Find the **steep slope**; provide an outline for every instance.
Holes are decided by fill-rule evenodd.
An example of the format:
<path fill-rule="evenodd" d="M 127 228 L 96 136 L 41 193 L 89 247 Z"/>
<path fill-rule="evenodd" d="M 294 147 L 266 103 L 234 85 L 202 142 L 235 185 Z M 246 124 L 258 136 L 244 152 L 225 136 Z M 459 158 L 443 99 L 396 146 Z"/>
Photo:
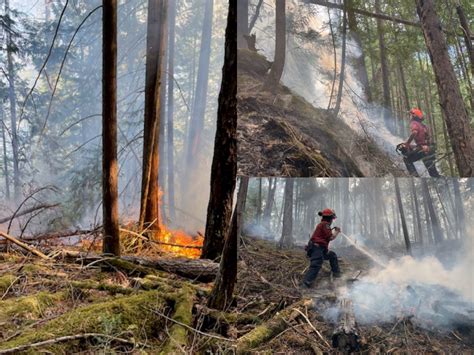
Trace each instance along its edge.
<path fill-rule="evenodd" d="M 258 176 L 289 176 L 300 177 L 317 176 L 321 177 L 338 176 L 383 176 L 388 175 L 405 176 L 404 172 L 399 169 L 385 152 L 379 149 L 375 143 L 368 137 L 361 136 L 327 110 L 318 109 L 283 85 L 278 85 L 272 94 L 261 89 L 271 64 L 260 54 L 247 50 L 238 50 L 238 111 L 239 153 L 238 172 L 243 175 Z"/>

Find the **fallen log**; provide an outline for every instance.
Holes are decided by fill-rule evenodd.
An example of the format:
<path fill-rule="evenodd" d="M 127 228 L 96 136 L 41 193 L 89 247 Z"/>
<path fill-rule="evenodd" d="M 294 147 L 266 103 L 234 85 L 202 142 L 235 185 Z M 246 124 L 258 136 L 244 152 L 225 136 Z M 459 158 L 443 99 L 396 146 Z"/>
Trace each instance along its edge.
<path fill-rule="evenodd" d="M 1 236 L 15 244 L 24 249 L 41 258 L 49 261 L 49 257 L 44 254 L 38 250 L 32 247 L 25 243 L 24 243 L 17 239 L 3 232 L 0 232 L 0 236 Z"/>
<path fill-rule="evenodd" d="M 339 317 L 339 321 L 338 325 L 334 331 L 332 337 L 332 343 L 333 347 L 341 351 L 350 353 L 355 351 L 359 351 L 360 345 L 360 341 L 359 336 L 356 325 L 356 321 L 353 309 L 352 301 L 346 298 L 342 298 L 340 302 L 339 311 L 340 309 Z"/>
<path fill-rule="evenodd" d="M 295 303 L 279 312 L 269 320 L 258 326 L 248 333 L 238 339 L 236 345 L 236 354 L 247 354 L 251 352 L 251 350 L 268 341 L 283 331 L 288 327 L 288 323 L 297 318 L 300 314 L 297 310 L 301 306 L 310 307 L 314 306 L 312 300 L 302 300 Z"/>
<path fill-rule="evenodd" d="M 87 235 L 94 234 L 100 232 L 100 229 L 94 229 L 90 230 L 83 230 L 67 231 L 51 233 L 46 233 L 37 235 L 29 236 L 25 236 L 21 238 L 21 240 L 26 241 L 39 241 L 53 239 L 58 239 L 65 238 L 82 235 Z"/>
<path fill-rule="evenodd" d="M 130 275 L 144 276 L 151 273 L 150 270 L 157 270 L 175 274 L 186 278 L 204 282 L 209 282 L 215 279 L 219 266 L 219 264 L 206 259 L 169 258 L 157 258 L 151 259 L 133 256 L 124 256 L 120 258 L 109 258 L 96 254 L 71 251 L 61 251 L 60 255 L 65 258 L 73 258 L 83 263 L 95 262 L 99 265 L 108 263 L 115 267 L 126 271 Z"/>

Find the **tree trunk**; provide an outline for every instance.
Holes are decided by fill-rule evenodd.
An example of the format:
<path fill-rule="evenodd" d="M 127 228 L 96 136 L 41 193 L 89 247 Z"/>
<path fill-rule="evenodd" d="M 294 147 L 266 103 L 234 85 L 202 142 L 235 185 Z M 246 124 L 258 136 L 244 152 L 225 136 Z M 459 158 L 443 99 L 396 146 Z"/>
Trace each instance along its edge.
<path fill-rule="evenodd" d="M 458 170 L 461 177 L 471 177 L 474 173 L 474 148 L 473 137 L 469 122 L 468 112 L 462 97 L 459 86 L 449 55 L 446 40 L 442 31 L 440 21 L 436 13 L 433 0 L 417 0 L 417 11 L 421 22 L 426 44 L 429 51 L 430 57 L 437 82 L 441 108 L 445 115 L 447 127 L 453 149 Z"/>
<path fill-rule="evenodd" d="M 463 9 L 461 5 L 459 0 L 457 0 L 456 9 L 460 22 L 463 31 L 463 35 L 465 43 L 465 45 L 468 51 L 471 67 L 472 76 L 474 77 L 474 50 L 472 42 L 472 37 L 468 22 Z"/>
<path fill-rule="evenodd" d="M 174 62 L 176 15 L 176 1 L 169 1 L 169 16 L 168 61 L 168 91 L 167 104 L 168 108 L 167 115 L 167 144 L 168 148 L 167 161 L 168 165 L 167 170 L 167 179 L 168 203 L 169 217 L 173 222 L 175 218 L 175 196 L 174 173 L 174 126 L 173 122 L 174 116 Z"/>
<path fill-rule="evenodd" d="M 263 221 L 266 226 L 270 226 L 271 215 L 273 208 L 275 193 L 276 192 L 277 180 L 276 178 L 268 178 L 269 180 L 269 189 L 263 215 Z"/>
<path fill-rule="evenodd" d="M 103 250 L 104 254 L 112 254 L 120 257 L 119 221 L 118 220 L 118 172 L 117 149 L 117 98 L 116 94 L 117 88 L 117 0 L 103 0 L 103 58 L 102 68 L 103 72 L 102 87 L 102 153 L 103 151 L 102 164 L 103 196 Z"/>
<path fill-rule="evenodd" d="M 461 197 L 460 187 L 458 179 L 452 179 L 454 189 L 455 205 L 455 209 L 457 224 L 458 231 L 460 238 L 465 238 L 466 236 L 465 215 L 463 201 Z"/>
<path fill-rule="evenodd" d="M 196 87 L 193 104 L 191 120 L 189 130 L 189 136 L 187 145 L 186 168 L 186 181 L 189 181 L 190 176 L 194 173 L 197 166 L 198 157 L 197 154 L 202 145 L 202 136 L 204 125 L 204 121 L 207 99 L 209 69 L 211 50 L 213 8 L 214 0 L 205 0 L 205 9 L 199 57 L 199 64 Z"/>
<path fill-rule="evenodd" d="M 385 41 L 384 30 L 382 21 L 378 17 L 377 21 L 377 31 L 379 43 L 381 65 L 383 86 L 383 116 L 386 127 L 392 131 L 393 129 L 393 123 L 391 120 L 391 104 L 390 89 L 389 74 L 389 70 L 386 46 Z M 378 15 L 380 12 L 380 0 L 375 0 L 375 10 Z"/>
<path fill-rule="evenodd" d="M 163 48 L 164 32 L 163 15 L 165 7 L 164 0 L 149 0 L 148 5 L 147 36 L 146 70 L 145 89 L 144 127 L 142 183 L 139 225 L 140 230 L 153 224 L 152 230 L 156 233 L 159 233 L 160 222 L 158 205 L 159 201 L 158 173 L 159 159 L 159 155 L 158 148 L 159 144 L 160 108 L 161 67 Z"/>
<path fill-rule="evenodd" d="M 284 200 L 283 223 L 282 228 L 282 232 L 280 242 L 280 248 L 292 246 L 293 242 L 293 235 L 292 237 L 293 229 L 293 199 L 294 179 L 289 178 L 285 180 Z"/>
<path fill-rule="evenodd" d="M 232 303 L 232 296 L 237 277 L 238 243 L 240 237 L 242 212 L 244 207 L 248 188 L 249 180 L 249 176 L 242 176 L 240 182 L 236 205 L 232 218 L 232 224 L 226 239 L 223 251 L 219 269 L 215 282 L 208 301 L 208 307 L 221 310 L 226 309 Z"/>
<path fill-rule="evenodd" d="M 412 192 L 415 206 L 415 215 L 416 223 L 418 234 L 420 244 L 423 244 L 423 234 L 421 224 L 421 219 L 418 199 L 415 186 L 414 179 L 410 179 Z"/>
<path fill-rule="evenodd" d="M 427 183 L 427 179 L 420 179 L 421 183 L 423 196 L 426 202 L 428 211 L 430 217 L 432 228 L 434 242 L 438 243 L 442 241 L 443 239 L 439 222 L 438 218 L 436 214 L 431 196 Z"/>
<path fill-rule="evenodd" d="M 15 78 L 16 74 L 13 62 L 13 57 L 14 43 L 13 45 L 11 30 L 8 30 L 6 36 L 7 58 L 8 80 L 9 83 L 8 94 L 10 106 L 11 131 L 13 162 L 13 172 L 14 194 L 15 201 L 19 198 L 21 193 L 21 188 L 19 166 L 19 145 L 17 131 L 17 113 L 16 108 L 17 102 L 15 84 Z M 9 23 L 11 24 L 9 0 L 5 0 L 5 15 L 8 19 Z"/>
<path fill-rule="evenodd" d="M 225 239 L 228 233 L 232 210 L 232 204 L 237 168 L 237 84 L 235 79 L 237 74 L 236 7 L 236 0 L 230 0 L 228 20 L 225 38 L 225 54 L 221 87 L 218 100 L 218 107 L 214 153 L 211 171 L 211 185 L 210 198 L 207 213 L 205 236 L 201 258 L 214 259 L 218 258 L 221 254 Z"/>
<path fill-rule="evenodd" d="M 248 19 L 249 13 L 248 8 L 249 10 L 249 0 L 239 0 L 237 6 L 238 4 L 237 19 L 237 44 L 238 48 L 244 48 L 248 49 L 247 42 L 245 36 L 249 36 L 249 23 Z"/>
<path fill-rule="evenodd" d="M 9 179 L 10 179 L 9 175 L 8 160 L 5 130 L 5 124 L 3 106 L 0 105 L 0 110 L 2 123 L 2 132 L 3 154 L 3 171 L 5 179 L 5 183 L 6 199 L 9 200 L 10 198 L 10 183 Z"/>
<path fill-rule="evenodd" d="M 166 176 L 165 172 L 166 168 L 166 154 L 170 148 L 169 143 L 165 149 L 166 107 L 166 90 L 168 83 L 167 66 L 168 62 L 167 59 L 168 53 L 167 49 L 168 45 L 168 0 L 163 0 L 162 17 L 162 29 L 163 29 L 161 46 L 162 50 L 162 58 L 160 68 L 160 77 L 161 81 L 160 85 L 159 110 L 159 130 L 158 141 L 154 143 L 158 147 L 157 158 L 152 162 L 159 165 L 152 165 L 152 171 L 151 178 L 153 178 L 157 171 L 156 180 L 158 180 L 157 191 L 152 193 L 156 195 L 156 207 L 154 206 L 150 208 L 151 215 L 155 209 L 158 211 L 158 221 L 166 220 L 166 214 L 162 202 L 163 197 L 162 193 L 167 190 L 166 181 Z"/>
<path fill-rule="evenodd" d="M 344 84 L 345 74 L 346 51 L 347 20 L 347 16 L 346 7 L 344 7 L 343 12 L 343 21 L 342 42 L 341 65 L 341 69 L 339 77 L 339 81 L 338 92 L 335 105 L 334 112 L 335 117 L 337 117 L 339 113 L 341 104 Z"/>
<path fill-rule="evenodd" d="M 260 11 L 263 4 L 263 0 L 259 0 L 258 4 L 257 2 L 255 13 L 252 18 L 249 24 L 248 32 L 251 33 L 252 30 L 260 14 Z"/>
<path fill-rule="evenodd" d="M 256 222 L 259 223 L 261 222 L 262 212 L 262 178 L 258 178 L 258 186 L 257 205 Z"/>
<path fill-rule="evenodd" d="M 275 0 L 276 4 L 276 30 L 275 51 L 274 60 L 269 74 L 263 87 L 267 90 L 269 89 L 274 90 L 279 83 L 281 79 L 283 72 L 285 63 L 286 51 L 286 0 Z"/>
<path fill-rule="evenodd" d="M 400 217 L 402 225 L 403 232 L 407 253 L 411 255 L 411 245 L 408 233 L 408 230 L 405 218 L 402 202 L 400 190 L 399 183 L 397 178 L 394 179 L 395 183 L 395 188 L 398 207 L 400 213 Z"/>

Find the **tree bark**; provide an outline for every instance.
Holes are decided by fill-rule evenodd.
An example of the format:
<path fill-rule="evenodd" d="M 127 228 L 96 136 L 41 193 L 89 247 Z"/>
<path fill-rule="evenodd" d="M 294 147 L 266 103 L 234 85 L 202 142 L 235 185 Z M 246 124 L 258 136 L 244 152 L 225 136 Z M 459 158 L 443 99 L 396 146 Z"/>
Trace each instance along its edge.
<path fill-rule="evenodd" d="M 279 83 L 281 79 L 283 72 L 285 63 L 286 51 L 286 0 L 275 0 L 276 4 L 276 30 L 275 34 L 276 38 L 275 43 L 275 50 L 274 61 L 271 68 L 268 76 L 264 85 L 264 87 L 267 91 L 269 89 L 274 90 Z"/>
<path fill-rule="evenodd" d="M 280 248 L 292 246 L 293 242 L 293 235 L 292 237 L 293 229 L 293 199 L 294 179 L 289 178 L 285 180 L 284 200 L 283 223 L 282 228 L 282 232 L 280 242 Z"/>
<path fill-rule="evenodd" d="M 103 72 L 102 85 L 102 155 L 103 213 L 103 253 L 120 256 L 120 248 L 118 210 L 118 172 L 117 149 L 117 39 L 117 0 L 103 0 L 103 58 L 102 68 Z"/>
<path fill-rule="evenodd" d="M 441 24 L 435 9 L 433 0 L 417 0 L 417 11 L 422 24 L 425 40 L 429 53 L 435 75 L 439 93 L 441 110 L 444 112 L 448 131 L 453 149 L 458 170 L 461 177 L 471 177 L 474 173 L 474 148 L 473 137 L 469 122 L 468 112 L 462 97 L 459 86 L 449 55 L 446 40 L 441 29 Z"/>
<path fill-rule="evenodd" d="M 164 0 L 149 0 L 148 5 L 146 66 L 145 89 L 144 128 L 142 182 L 139 225 L 139 229 L 141 230 L 153 223 L 152 233 L 159 233 L 160 222 L 158 205 L 159 201 L 158 172 L 159 160 L 159 153 L 158 149 L 159 143 L 160 109 L 161 65 L 162 61 L 164 32 L 163 19 L 163 15 L 165 7 Z"/>
<path fill-rule="evenodd" d="M 402 225 L 403 232 L 407 253 L 411 255 L 411 245 L 408 233 L 408 230 L 405 218 L 402 202 L 400 190 L 399 183 L 397 178 L 394 179 L 395 183 L 395 188 L 398 207 L 400 213 L 400 217 Z"/>
<path fill-rule="evenodd" d="M 169 22 L 168 55 L 168 91 L 167 104 L 168 108 L 167 115 L 167 143 L 168 147 L 167 162 L 168 163 L 167 172 L 168 209 L 170 219 L 174 222 L 175 216 L 175 196 L 174 173 L 174 92 L 174 62 L 176 15 L 176 1 L 173 0 L 169 2 Z"/>
<path fill-rule="evenodd" d="M 21 187 L 19 165 L 19 146 L 17 130 L 17 112 L 16 108 L 17 102 L 15 84 L 15 77 L 16 75 L 13 60 L 14 45 L 12 39 L 12 28 L 6 31 L 7 62 L 8 78 L 9 87 L 8 88 L 8 95 L 10 106 L 11 133 L 13 160 L 13 172 L 14 194 L 15 201 L 19 198 L 21 193 Z M 11 25 L 11 22 L 9 0 L 5 0 L 5 15 Z"/>
<path fill-rule="evenodd" d="M 218 100 L 218 109 L 213 161 L 211 169 L 211 185 L 210 198 L 207 213 L 205 236 L 201 258 L 215 259 L 220 256 L 229 227 L 232 210 L 232 204 L 237 168 L 237 84 L 235 79 L 237 74 L 237 55 L 236 0 L 231 0 L 229 5 L 228 22 L 225 36 L 225 54 L 221 87 Z"/>

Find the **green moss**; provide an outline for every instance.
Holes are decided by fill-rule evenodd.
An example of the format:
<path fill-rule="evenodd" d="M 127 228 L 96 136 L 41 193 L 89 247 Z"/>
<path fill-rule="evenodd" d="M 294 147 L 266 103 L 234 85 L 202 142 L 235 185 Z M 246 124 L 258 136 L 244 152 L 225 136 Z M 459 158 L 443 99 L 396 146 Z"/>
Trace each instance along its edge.
<path fill-rule="evenodd" d="M 16 279 L 15 275 L 7 274 L 5 275 L 0 277 L 0 295 L 1 297 L 13 283 Z"/>
<path fill-rule="evenodd" d="M 116 335 L 125 331 L 133 333 L 135 340 L 152 337 L 162 325 L 162 319 L 150 313 L 150 308 L 163 307 L 164 303 L 162 295 L 157 291 L 149 291 L 130 296 L 114 298 L 114 299 L 90 305 L 79 307 L 57 318 L 46 323 L 37 329 L 28 329 L 19 337 L 0 344 L 0 350 L 38 342 L 62 336 L 85 333 L 98 333 L 110 335 Z M 77 341 L 44 347 L 53 352 L 67 352 L 73 350 L 77 351 Z"/>
<path fill-rule="evenodd" d="M 88 280 L 86 281 L 74 281 L 70 282 L 71 286 L 81 289 L 93 289 L 101 291 L 106 291 L 112 294 L 131 294 L 135 292 L 132 288 L 122 287 L 124 286 L 113 284 L 101 283 Z"/>
<path fill-rule="evenodd" d="M 187 285 L 183 285 L 181 292 L 176 299 L 174 310 L 173 319 L 177 322 L 191 326 L 193 317 L 192 313 L 194 302 L 195 291 Z M 177 352 L 180 349 L 186 348 L 187 342 L 188 328 L 176 323 L 171 326 L 169 334 L 169 338 L 161 354 L 168 354 Z"/>

